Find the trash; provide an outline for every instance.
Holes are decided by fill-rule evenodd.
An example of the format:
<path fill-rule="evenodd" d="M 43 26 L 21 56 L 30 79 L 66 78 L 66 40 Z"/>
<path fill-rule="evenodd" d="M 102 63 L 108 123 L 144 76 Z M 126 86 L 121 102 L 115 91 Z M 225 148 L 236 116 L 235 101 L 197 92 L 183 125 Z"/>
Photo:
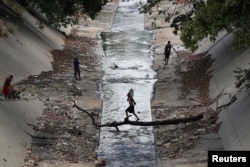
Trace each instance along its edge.
<path fill-rule="evenodd" d="M 97 164 L 95 165 L 101 166 L 105 166 L 106 164 L 106 160 L 101 158 L 98 158 L 95 163 Z"/>

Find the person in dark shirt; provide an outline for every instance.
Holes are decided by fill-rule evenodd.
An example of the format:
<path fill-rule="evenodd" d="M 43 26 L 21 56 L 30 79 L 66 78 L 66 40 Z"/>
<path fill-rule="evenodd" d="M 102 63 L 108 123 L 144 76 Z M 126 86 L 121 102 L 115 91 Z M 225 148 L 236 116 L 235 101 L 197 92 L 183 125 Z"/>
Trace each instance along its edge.
<path fill-rule="evenodd" d="M 77 81 L 77 76 L 80 81 L 80 64 L 77 56 L 75 56 L 73 60 L 74 68 L 74 76 Z"/>
<path fill-rule="evenodd" d="M 13 75 L 9 75 L 11 76 L 7 77 L 5 81 L 3 87 L 3 92 L 5 100 L 6 98 L 10 98 L 10 94 L 11 96 L 10 92 L 11 84 L 13 77 Z"/>
<path fill-rule="evenodd" d="M 173 49 L 176 53 L 178 56 L 178 54 L 172 45 L 171 46 L 170 41 L 168 41 L 168 42 L 165 46 L 164 54 L 165 56 L 165 60 L 164 58 L 165 62 L 165 65 L 169 63 L 168 62 L 171 52 L 171 48 L 173 48 Z"/>

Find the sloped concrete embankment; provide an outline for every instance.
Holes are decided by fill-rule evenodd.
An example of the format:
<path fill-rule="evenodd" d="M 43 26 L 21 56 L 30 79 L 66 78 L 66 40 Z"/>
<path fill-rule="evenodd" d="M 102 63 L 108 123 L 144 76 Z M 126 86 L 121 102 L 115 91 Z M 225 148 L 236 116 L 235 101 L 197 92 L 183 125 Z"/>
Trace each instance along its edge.
<path fill-rule="evenodd" d="M 37 20 L 28 13 L 24 13 L 22 18 L 13 21 L 14 32 L 7 37 L 0 38 L 0 49 L 1 53 L 0 58 L 1 58 L 0 65 L 0 75 L 1 85 L 7 75 L 14 74 L 14 83 L 26 78 L 30 75 L 36 75 L 43 71 L 47 71 L 52 70 L 51 62 L 52 58 L 50 51 L 54 49 L 62 49 L 64 43 L 62 35 L 51 28 L 45 26 L 40 30 L 37 24 Z"/>
<path fill-rule="evenodd" d="M 42 71 L 47 71 L 52 70 L 51 60 L 53 60 L 50 51 L 54 49 L 62 49 L 64 44 L 63 37 L 60 33 L 45 25 L 41 30 L 36 23 L 38 22 L 35 18 L 28 13 L 25 12 L 21 18 L 17 17 L 13 17 L 7 13 L 2 18 L 2 22 L 13 20 L 7 24 L 11 24 L 13 28 L 13 33 L 8 35 L 7 37 L 0 37 L 0 83 L 2 86 L 6 76 L 13 74 L 14 76 L 13 84 L 26 78 L 30 75 L 37 75 Z M 0 167 L 18 167 L 22 166 L 24 157 L 31 142 L 32 128 L 28 126 L 29 122 L 31 124 L 35 121 L 36 115 L 41 115 L 44 106 L 39 101 L 11 100 L 3 100 L 1 95 L 0 104 L 0 134 L 1 132 L 0 141 L 1 146 L 0 153 Z M 1 5 L 1 12 L 2 14 L 5 8 Z"/>
<path fill-rule="evenodd" d="M 21 166 L 27 151 L 27 149 L 30 145 L 32 139 L 33 129 L 28 124 L 35 124 L 36 120 L 36 115 L 40 115 L 43 109 L 43 104 L 37 100 L 33 100 L 32 102 L 23 100 L 25 101 L 0 101 L 0 131 L 1 135 L 0 140 L 1 146 L 0 155 L 1 159 L 0 164 L 1 167 L 19 167 Z"/>
<path fill-rule="evenodd" d="M 249 109 L 250 105 L 249 96 L 249 92 L 245 91 L 240 92 L 235 86 L 236 79 L 234 71 L 239 68 L 244 69 L 249 68 L 250 59 L 249 55 L 250 53 L 250 49 L 248 49 L 237 51 L 232 50 L 234 36 L 225 32 L 221 32 L 217 41 L 215 44 L 211 43 L 209 40 L 205 40 L 201 43 L 201 47 L 199 48 L 198 52 L 203 52 L 208 50 L 208 54 L 211 54 L 211 58 L 215 60 L 214 61 L 211 68 L 212 76 L 209 89 L 211 99 L 217 99 L 213 106 L 214 109 L 222 109 L 222 110 L 219 116 L 219 121 L 221 122 L 221 126 L 219 132 L 222 138 L 223 145 L 226 150 L 250 150 L 250 144 L 249 142 L 250 138 L 250 114 Z"/>

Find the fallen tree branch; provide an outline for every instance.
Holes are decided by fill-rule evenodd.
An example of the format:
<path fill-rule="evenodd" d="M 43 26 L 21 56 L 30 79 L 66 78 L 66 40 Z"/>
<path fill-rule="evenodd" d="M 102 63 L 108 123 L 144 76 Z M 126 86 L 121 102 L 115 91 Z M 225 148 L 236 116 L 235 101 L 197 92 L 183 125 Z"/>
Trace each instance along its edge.
<path fill-rule="evenodd" d="M 154 126 L 165 125 L 176 124 L 185 123 L 193 121 L 197 121 L 203 118 L 203 113 L 199 114 L 198 115 L 185 118 L 172 119 L 164 120 L 159 120 L 146 122 L 138 121 L 131 121 L 127 119 L 126 121 L 126 118 L 123 122 L 119 122 L 113 121 L 112 123 L 108 123 L 99 125 L 99 127 L 115 127 L 119 132 L 118 126 L 125 125 L 143 126 Z"/>
<path fill-rule="evenodd" d="M 93 124 L 97 127 L 115 127 L 118 132 L 119 130 L 118 126 L 125 125 L 143 126 L 153 126 L 164 125 L 177 124 L 191 122 L 193 121 L 197 121 L 203 118 L 203 113 L 197 115 L 184 118 L 171 119 L 165 120 L 160 120 L 144 122 L 140 121 L 130 121 L 129 118 L 125 118 L 124 121 L 120 122 L 114 121 L 109 123 L 103 124 L 98 125 L 95 121 L 95 119 L 92 114 L 76 105 L 75 100 L 74 103 L 73 107 L 75 107 L 79 110 L 82 111 L 88 115 L 92 120 Z"/>
<path fill-rule="evenodd" d="M 76 105 L 75 101 L 73 101 L 74 105 L 73 103 L 73 109 L 75 107 L 79 110 L 85 113 L 92 119 L 92 123 L 96 126 L 98 127 L 100 126 L 96 124 L 95 119 L 93 116 L 93 114 L 92 114 L 86 110 L 83 109 Z"/>
<path fill-rule="evenodd" d="M 204 103 L 196 99 L 189 97 L 190 100 L 197 102 L 203 105 L 206 105 L 206 103 Z"/>
<path fill-rule="evenodd" d="M 227 107 L 233 103 L 237 100 L 237 97 L 235 96 L 233 96 L 230 101 L 229 103 L 228 101 L 228 103 L 221 106 L 219 106 L 215 109 L 219 109 Z"/>
<path fill-rule="evenodd" d="M 218 103 L 218 99 L 219 100 L 221 96 L 225 95 L 224 88 L 215 98 L 214 96 L 214 100 L 213 98 L 209 103 L 209 105 L 210 105 L 215 102 Z"/>

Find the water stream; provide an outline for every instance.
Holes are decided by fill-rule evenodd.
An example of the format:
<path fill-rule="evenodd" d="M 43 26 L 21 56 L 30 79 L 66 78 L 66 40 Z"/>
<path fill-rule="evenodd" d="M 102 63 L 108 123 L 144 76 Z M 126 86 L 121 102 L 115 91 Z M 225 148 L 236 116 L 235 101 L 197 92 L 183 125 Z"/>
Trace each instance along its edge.
<path fill-rule="evenodd" d="M 134 89 L 134 98 L 136 102 L 135 110 L 141 121 L 152 121 L 151 110 L 151 106 L 150 102 L 152 97 L 153 90 L 153 86 L 156 81 L 156 73 L 151 69 L 152 61 L 152 53 L 151 48 L 153 36 L 153 32 L 147 31 L 144 30 L 144 15 L 138 12 L 139 4 L 141 3 L 145 3 L 146 0 L 134 0 L 127 2 L 120 1 L 113 24 L 111 32 L 104 32 L 100 34 L 103 41 L 103 48 L 105 53 L 104 64 L 104 69 L 105 73 L 103 77 L 102 88 L 102 95 L 103 105 L 101 121 L 102 124 L 109 122 L 115 121 L 119 122 L 124 120 L 125 116 L 125 110 L 129 105 L 127 101 L 127 94 L 130 88 Z M 102 157 L 106 159 L 107 167 L 156 167 L 156 157 L 153 131 L 153 127 L 134 126 L 130 125 L 125 125 L 123 126 L 119 126 L 120 132 L 118 134 L 115 128 L 101 128 L 100 133 L 100 138 L 98 150 L 98 157 Z M 129 120 L 137 120 L 133 115 Z"/>

